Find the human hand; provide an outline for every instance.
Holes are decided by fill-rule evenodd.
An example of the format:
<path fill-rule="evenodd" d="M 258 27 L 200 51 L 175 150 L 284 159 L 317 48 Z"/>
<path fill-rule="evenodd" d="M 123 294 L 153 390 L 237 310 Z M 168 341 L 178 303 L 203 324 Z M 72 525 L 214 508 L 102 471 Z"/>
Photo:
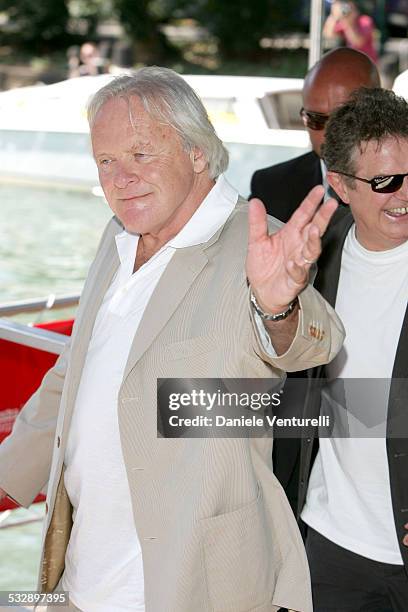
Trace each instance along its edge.
<path fill-rule="evenodd" d="M 331 218 L 337 207 L 337 201 L 332 198 L 319 207 L 324 191 L 323 186 L 317 186 L 312 189 L 286 224 L 277 232 L 271 235 L 268 234 L 266 210 L 261 201 L 256 199 L 251 200 L 249 210 L 249 226 L 248 249 L 246 264 L 246 274 L 259 305 L 265 312 L 276 314 L 286 311 L 289 305 L 305 287 L 308 283 L 310 266 L 318 259 L 321 252 L 321 237 L 325 231 Z"/>

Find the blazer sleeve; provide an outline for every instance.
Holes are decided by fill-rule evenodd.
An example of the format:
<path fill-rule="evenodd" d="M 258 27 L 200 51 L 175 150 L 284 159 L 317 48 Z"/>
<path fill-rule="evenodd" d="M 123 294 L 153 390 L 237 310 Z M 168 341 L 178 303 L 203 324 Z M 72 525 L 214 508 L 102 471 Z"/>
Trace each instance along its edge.
<path fill-rule="evenodd" d="M 46 374 L 40 387 L 28 401 L 17 417 L 12 432 L 3 442 L 0 446 L 0 486 L 17 502 L 23 506 L 28 507 L 39 492 L 44 487 L 48 481 L 51 465 L 53 447 L 60 402 L 70 351 L 70 340 L 54 366 Z"/>
<path fill-rule="evenodd" d="M 335 311 L 318 292 L 309 284 L 299 295 L 299 319 L 296 334 L 289 349 L 283 354 L 275 357 L 265 351 L 264 346 L 254 319 L 254 315 L 251 305 L 249 305 L 254 339 L 254 350 L 262 360 L 281 370 L 288 372 L 303 370 L 328 363 L 337 355 L 344 341 L 345 333 L 342 323 Z"/>

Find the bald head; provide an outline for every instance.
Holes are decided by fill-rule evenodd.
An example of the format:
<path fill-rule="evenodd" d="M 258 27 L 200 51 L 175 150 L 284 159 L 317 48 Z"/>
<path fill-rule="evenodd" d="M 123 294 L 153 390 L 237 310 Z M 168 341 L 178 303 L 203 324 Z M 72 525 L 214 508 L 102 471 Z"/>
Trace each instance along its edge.
<path fill-rule="evenodd" d="M 305 77 L 303 91 L 303 105 L 306 111 L 325 115 L 329 115 L 336 108 L 346 101 L 353 91 L 361 87 L 380 87 L 380 78 L 376 66 L 368 56 L 356 50 L 348 48 L 338 48 L 324 55 L 310 70 Z M 324 140 L 324 130 L 314 130 L 307 128 L 314 151 L 319 155 L 321 146 Z"/>

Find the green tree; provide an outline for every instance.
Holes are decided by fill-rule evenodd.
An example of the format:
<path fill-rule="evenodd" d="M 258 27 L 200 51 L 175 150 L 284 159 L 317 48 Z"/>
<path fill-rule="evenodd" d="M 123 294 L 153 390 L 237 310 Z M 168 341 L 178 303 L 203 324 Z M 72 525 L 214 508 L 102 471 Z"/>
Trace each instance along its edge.
<path fill-rule="evenodd" d="M 43 0 L 39 1 L 27 0 L 0 0 L 0 12 L 7 14 L 8 22 L 0 34 L 0 42 L 11 44 L 20 48 L 26 48 L 39 53 L 65 47 L 69 38 L 67 31 L 69 13 L 66 0 Z"/>
<path fill-rule="evenodd" d="M 183 6 L 186 13 L 190 11 L 200 24 L 206 27 L 210 33 L 214 35 L 218 41 L 220 55 L 226 59 L 258 59 L 262 54 L 259 44 L 261 38 L 279 32 L 302 29 L 300 17 L 301 9 L 301 3 L 297 0 L 197 0 L 193 5 L 185 0 L 179 0 L 174 3 Z"/>
<path fill-rule="evenodd" d="M 115 10 L 120 21 L 131 41 L 133 41 L 135 48 L 136 61 L 147 63 L 166 63 L 169 59 L 173 59 L 178 56 L 178 51 L 170 44 L 165 36 L 160 29 L 162 25 L 168 22 L 172 15 L 173 2 L 153 0 L 113 0 Z"/>

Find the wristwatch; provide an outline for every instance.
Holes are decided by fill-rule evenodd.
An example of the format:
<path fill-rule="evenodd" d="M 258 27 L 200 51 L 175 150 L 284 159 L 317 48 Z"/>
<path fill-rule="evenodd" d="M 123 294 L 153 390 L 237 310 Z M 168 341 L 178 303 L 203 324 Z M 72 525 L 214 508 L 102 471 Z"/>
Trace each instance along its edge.
<path fill-rule="evenodd" d="M 295 307 L 298 302 L 297 296 L 289 305 L 287 309 L 283 312 L 275 314 L 272 314 L 264 312 L 259 305 L 251 288 L 250 293 L 250 300 L 252 305 L 254 309 L 257 313 L 263 320 L 277 322 L 286 319 L 293 311 Z"/>

